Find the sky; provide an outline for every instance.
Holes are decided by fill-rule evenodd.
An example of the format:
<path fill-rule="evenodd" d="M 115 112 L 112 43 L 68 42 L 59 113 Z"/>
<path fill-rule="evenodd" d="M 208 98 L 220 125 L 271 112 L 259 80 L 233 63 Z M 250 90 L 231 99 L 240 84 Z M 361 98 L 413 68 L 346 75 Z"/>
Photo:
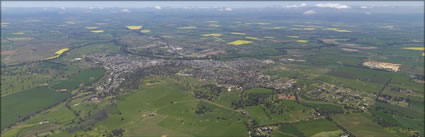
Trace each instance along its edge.
<path fill-rule="evenodd" d="M 183 8 L 187 7 L 210 8 L 222 7 L 235 8 L 252 8 L 256 7 L 260 8 L 267 7 L 287 7 L 294 6 L 294 7 L 305 5 L 309 5 L 313 6 L 319 4 L 332 4 L 339 3 L 337 4 L 347 5 L 351 7 L 357 7 L 364 6 L 387 7 L 398 6 L 409 7 L 424 8 L 424 1 L 408 1 L 400 2 L 378 1 L 369 2 L 367 1 L 351 1 L 347 2 L 341 1 L 323 1 L 319 2 L 309 1 L 300 1 L 296 2 L 292 1 L 267 1 L 263 2 L 259 1 L 229 1 L 225 2 L 221 1 L 220 2 L 216 1 L 157 1 L 120 1 L 122 2 L 114 1 L 100 1 L 96 2 L 92 1 L 68 1 L 64 2 L 52 1 L 20 1 L 16 2 L 10 1 L 1 1 L 1 7 L 56 7 L 60 8 L 75 7 L 105 7 L 136 8 L 150 7 L 154 7 L 158 6 L 163 7 Z"/>

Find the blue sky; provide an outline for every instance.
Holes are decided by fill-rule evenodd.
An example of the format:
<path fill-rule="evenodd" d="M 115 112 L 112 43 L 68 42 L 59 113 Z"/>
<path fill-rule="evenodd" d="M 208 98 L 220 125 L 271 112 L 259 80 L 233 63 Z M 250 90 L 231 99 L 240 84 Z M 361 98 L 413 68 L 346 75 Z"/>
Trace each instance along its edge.
<path fill-rule="evenodd" d="M 241 8 L 252 7 L 279 7 L 293 5 L 298 5 L 302 3 L 306 3 L 307 5 L 311 5 L 323 3 L 338 3 L 343 4 L 354 7 L 375 5 L 376 6 L 392 6 L 415 7 L 423 7 L 425 2 L 421 1 L 399 2 L 377 1 L 370 2 L 366 1 L 353 1 L 349 2 L 333 1 L 311 2 L 313 1 L 299 1 L 295 2 L 289 1 L 268 1 L 264 2 L 258 1 L 234 2 L 236 1 L 228 2 L 223 2 L 207 1 L 203 2 L 197 1 L 159 1 L 120 1 L 122 2 L 114 1 L 99 2 L 89 1 L 77 1 L 73 2 L 69 1 L 64 2 L 52 1 L 36 2 L 38 1 L 22 1 L 18 2 L 6 1 L 1 1 L 2 7 L 66 7 L 118 7 L 127 8 L 150 7 L 158 6 L 165 7 L 172 7 L 176 8 L 191 7 L 209 8 L 218 7 Z"/>

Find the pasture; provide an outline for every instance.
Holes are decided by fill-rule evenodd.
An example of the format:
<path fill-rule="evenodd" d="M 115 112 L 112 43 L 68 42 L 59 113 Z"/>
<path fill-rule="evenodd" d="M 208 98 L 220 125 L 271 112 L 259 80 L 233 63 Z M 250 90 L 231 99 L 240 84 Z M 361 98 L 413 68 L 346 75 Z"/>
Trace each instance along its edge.
<path fill-rule="evenodd" d="M 72 94 L 68 93 L 63 93 L 55 91 L 45 86 L 40 86 L 42 87 L 37 87 L 6 96 L 2 97 L 1 107 L 2 117 L 1 125 L 2 129 L 18 121 L 23 119 L 28 116 L 48 107 L 64 100 Z"/>
<path fill-rule="evenodd" d="M 60 81 L 52 86 L 51 88 L 56 89 L 64 89 L 71 90 L 77 88 L 82 84 L 89 84 L 95 82 L 101 78 L 104 74 L 105 73 L 103 69 L 99 68 L 89 69 L 83 70 L 72 76 L 71 77 L 69 80 L 64 80 Z"/>
<path fill-rule="evenodd" d="M 160 136 L 164 135 L 173 136 L 201 136 L 205 135 L 216 136 L 224 135 L 237 136 L 244 136 L 247 134 L 247 130 L 243 122 L 245 118 L 239 113 L 228 107 L 208 101 L 194 98 L 182 85 L 173 80 L 161 80 L 161 81 L 151 86 L 144 87 L 128 95 L 123 96 L 119 98 L 116 107 L 113 112 L 109 112 L 109 117 L 105 120 L 97 123 L 110 129 L 121 128 L 126 130 L 125 135 L 128 136 L 144 135 L 149 136 Z M 195 113 L 195 111 L 199 110 L 198 105 L 204 106 L 207 110 L 202 114 Z"/>
<path fill-rule="evenodd" d="M 306 136 L 312 136 L 319 133 L 323 132 L 334 131 L 339 130 L 339 129 L 335 124 L 330 121 L 329 121 L 326 119 L 317 119 L 315 120 L 303 121 L 295 123 L 293 123 L 294 126 Z"/>
<path fill-rule="evenodd" d="M 363 115 L 367 115 L 366 114 L 358 113 L 352 113 L 350 114 L 344 114 L 332 116 L 332 117 L 337 123 L 345 128 L 356 136 L 367 137 L 393 137 L 395 136 L 387 132 L 384 128 L 377 124 L 372 121 Z"/>

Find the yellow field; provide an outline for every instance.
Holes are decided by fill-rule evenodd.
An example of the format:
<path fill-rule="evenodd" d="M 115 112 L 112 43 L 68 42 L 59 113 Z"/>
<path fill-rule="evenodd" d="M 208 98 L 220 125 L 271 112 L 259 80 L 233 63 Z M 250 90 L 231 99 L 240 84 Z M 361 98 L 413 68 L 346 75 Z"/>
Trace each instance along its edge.
<path fill-rule="evenodd" d="M 262 29 L 273 29 L 277 30 L 278 29 L 282 29 L 282 27 L 265 27 Z"/>
<path fill-rule="evenodd" d="M 48 60 L 57 58 L 61 55 L 54 55 L 56 56 L 48 57 L 41 60 Z"/>
<path fill-rule="evenodd" d="M 87 29 L 98 29 L 98 27 L 84 27 Z"/>
<path fill-rule="evenodd" d="M 264 38 L 272 39 L 276 37 L 266 36 Z"/>
<path fill-rule="evenodd" d="M 103 30 L 94 30 L 90 32 L 97 33 L 101 33 L 105 31 Z"/>
<path fill-rule="evenodd" d="M 425 48 L 423 47 L 406 47 L 408 48 L 403 48 L 401 49 L 414 50 L 421 50 L 421 51 L 425 50 Z"/>
<path fill-rule="evenodd" d="M 142 30 L 139 32 L 146 33 L 150 33 L 152 31 L 148 29 L 144 29 L 146 30 Z"/>
<path fill-rule="evenodd" d="M 251 41 L 241 40 L 237 40 L 232 42 L 230 42 L 226 44 L 234 45 L 238 45 L 249 44 L 253 42 Z"/>
<path fill-rule="evenodd" d="M 208 26 L 215 27 L 220 27 L 220 25 L 216 24 L 211 24 Z"/>
<path fill-rule="evenodd" d="M 315 30 L 317 28 L 303 28 L 303 30 Z"/>
<path fill-rule="evenodd" d="M 1 25 L 8 25 L 10 23 L 5 22 L 1 22 Z"/>
<path fill-rule="evenodd" d="M 245 37 L 246 39 L 259 40 L 261 40 L 255 37 Z"/>
<path fill-rule="evenodd" d="M 351 32 L 353 31 L 347 30 L 334 30 L 337 32 Z"/>
<path fill-rule="evenodd" d="M 143 28 L 143 25 L 139 25 L 141 26 L 125 26 L 130 30 L 138 30 Z"/>
<path fill-rule="evenodd" d="M 186 27 L 180 27 L 177 29 L 194 29 L 198 28 L 193 26 L 190 26 Z"/>
<path fill-rule="evenodd" d="M 286 36 L 289 38 L 299 38 L 299 36 Z"/>
<path fill-rule="evenodd" d="M 23 41 L 28 40 L 32 40 L 35 38 L 29 37 L 7 37 L 7 40 L 14 41 Z"/>
<path fill-rule="evenodd" d="M 303 43 L 305 43 L 309 41 L 307 40 L 296 40 L 296 42 Z"/>
<path fill-rule="evenodd" d="M 246 33 L 233 32 L 230 34 L 239 35 L 246 35 Z"/>
<path fill-rule="evenodd" d="M 339 29 L 337 28 L 327 28 L 324 30 L 329 30 L 339 32 L 351 32 L 353 31 Z"/>
<path fill-rule="evenodd" d="M 403 48 L 401 49 L 412 50 L 423 51 L 422 56 L 425 56 L 425 47 L 406 47 L 408 48 Z"/>
<path fill-rule="evenodd" d="M 18 35 L 23 35 L 25 33 L 23 32 L 16 32 L 11 34 Z"/>
<path fill-rule="evenodd" d="M 62 54 L 70 49 L 68 48 L 65 48 L 61 49 L 55 52 L 55 54 L 59 54 L 58 55 Z"/>
<path fill-rule="evenodd" d="M 214 33 L 210 34 L 204 34 L 201 36 L 207 36 L 205 37 L 211 36 L 215 37 L 222 36 L 222 34 Z"/>
<path fill-rule="evenodd" d="M 59 57 L 60 55 L 69 50 L 69 48 L 63 48 L 59 50 L 54 53 L 57 55 L 49 57 L 42 59 L 40 60 L 46 60 L 55 59 Z"/>

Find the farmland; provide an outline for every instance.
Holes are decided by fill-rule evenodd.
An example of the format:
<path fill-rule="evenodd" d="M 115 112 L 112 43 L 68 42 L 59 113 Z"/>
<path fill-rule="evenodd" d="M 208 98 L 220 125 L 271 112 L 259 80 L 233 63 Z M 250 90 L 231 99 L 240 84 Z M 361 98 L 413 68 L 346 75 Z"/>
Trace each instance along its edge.
<path fill-rule="evenodd" d="M 300 8 L 268 8 L 262 9 L 190 8 L 184 9 L 163 7 L 147 8 L 77 8 L 55 9 L 29 8 L 21 11 L 18 7 L 2 11 L 1 59 L 1 117 L 2 136 L 12 137 L 19 136 L 141 136 L 248 136 L 329 137 L 350 136 L 393 137 L 424 136 L 424 64 L 423 47 L 424 43 L 423 14 L 372 13 L 366 16 L 363 10 L 379 10 L 358 8 L 342 9 L 351 11 L 339 13 L 322 9 L 327 7 L 313 6 L 312 10 L 318 13 L 308 12 Z"/>
<path fill-rule="evenodd" d="M 165 80 L 159 82 L 153 86 L 142 88 L 134 93 L 124 96 L 117 102 L 116 111 L 120 111 L 120 114 L 110 114 L 108 119 L 99 123 L 99 125 L 102 125 L 110 129 L 121 128 L 128 129 L 125 135 L 130 136 L 138 135 L 142 133 L 149 136 L 174 135 L 196 136 L 208 134 L 215 136 L 222 135 L 231 135 L 240 136 L 246 134 L 246 129 L 243 125 L 243 119 L 242 115 L 227 109 L 221 107 L 207 101 L 198 100 L 188 96 L 189 92 L 185 91 L 184 87 L 174 81 L 169 80 Z M 204 114 L 199 115 L 194 112 L 199 105 L 204 105 L 210 110 Z M 232 127 L 233 130 L 227 130 L 227 128 L 219 125 L 225 125 L 228 127 Z M 238 122 L 231 122 L 236 119 L 242 119 Z M 203 127 L 203 130 L 197 130 L 198 127 Z M 117 123 L 122 123 L 123 126 L 117 125 Z M 142 128 L 147 126 L 151 128 Z"/>
<path fill-rule="evenodd" d="M 68 93 L 63 93 L 57 92 L 44 86 L 45 87 L 39 87 L 30 89 L 17 93 L 4 97 L 2 97 L 2 116 L 5 120 L 2 120 L 2 128 L 3 128 L 17 121 L 19 121 L 32 114 L 42 109 L 44 109 L 50 106 L 63 101 L 65 99 L 71 95 Z M 22 103 L 21 100 L 26 100 Z"/>
<path fill-rule="evenodd" d="M 385 131 L 384 128 L 383 128 L 378 125 L 374 123 L 370 120 L 363 115 L 365 114 L 360 114 L 352 113 L 354 114 L 344 115 L 336 115 L 334 118 L 337 123 L 340 124 L 346 128 L 355 135 L 358 136 L 386 136 L 391 137 L 389 136 L 394 136 Z"/>

